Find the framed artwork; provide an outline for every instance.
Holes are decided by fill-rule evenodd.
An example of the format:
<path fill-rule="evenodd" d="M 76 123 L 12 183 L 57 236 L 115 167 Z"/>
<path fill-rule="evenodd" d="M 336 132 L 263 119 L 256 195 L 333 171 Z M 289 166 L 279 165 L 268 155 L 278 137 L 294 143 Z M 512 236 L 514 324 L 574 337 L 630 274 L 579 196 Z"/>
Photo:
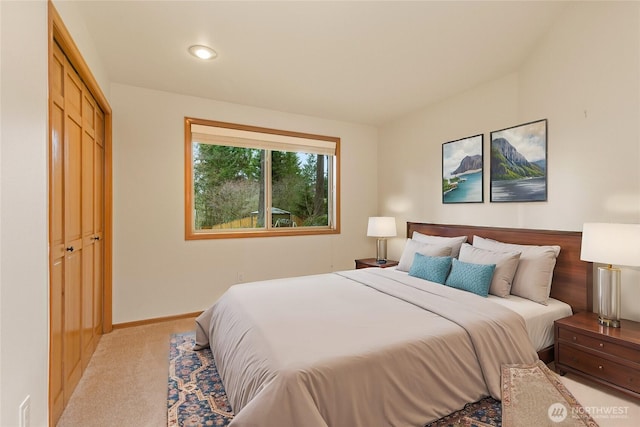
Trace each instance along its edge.
<path fill-rule="evenodd" d="M 453 203 L 483 203 L 483 145 L 484 135 L 481 134 L 445 143 L 442 146 L 442 202 L 446 204 Z"/>
<path fill-rule="evenodd" d="M 547 120 L 543 119 L 496 131 L 491 132 L 490 185 L 490 202 L 534 202 L 547 200 Z"/>

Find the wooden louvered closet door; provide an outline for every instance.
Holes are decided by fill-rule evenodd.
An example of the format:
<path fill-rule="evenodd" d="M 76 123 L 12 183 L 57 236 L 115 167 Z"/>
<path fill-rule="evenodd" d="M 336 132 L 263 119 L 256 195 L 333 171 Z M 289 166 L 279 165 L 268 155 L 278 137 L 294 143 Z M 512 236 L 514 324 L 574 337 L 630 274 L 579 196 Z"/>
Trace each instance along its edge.
<path fill-rule="evenodd" d="M 95 349 L 102 330 L 103 306 L 103 276 L 104 184 L 104 115 L 60 48 L 55 44 L 50 68 L 50 274 L 50 339 L 50 404 L 53 421 L 58 419 L 83 373 Z"/>

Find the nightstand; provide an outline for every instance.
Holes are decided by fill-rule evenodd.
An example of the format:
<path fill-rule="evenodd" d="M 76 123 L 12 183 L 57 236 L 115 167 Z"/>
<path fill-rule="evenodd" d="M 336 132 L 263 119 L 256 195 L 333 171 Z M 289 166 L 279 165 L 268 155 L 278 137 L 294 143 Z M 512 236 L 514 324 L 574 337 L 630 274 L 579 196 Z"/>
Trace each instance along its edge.
<path fill-rule="evenodd" d="M 385 268 L 390 267 L 397 266 L 399 262 L 392 260 L 388 260 L 383 264 L 378 264 L 375 258 L 368 258 L 364 259 L 355 259 L 355 268 L 358 269 L 364 268 L 375 267 Z"/>
<path fill-rule="evenodd" d="M 640 398 L 640 323 L 622 319 L 620 328 L 605 327 L 599 324 L 596 313 L 582 312 L 575 315 L 555 321 L 554 325 L 555 339 L 555 370 L 563 376 L 567 371 L 586 378 L 615 389 L 636 398 Z"/>

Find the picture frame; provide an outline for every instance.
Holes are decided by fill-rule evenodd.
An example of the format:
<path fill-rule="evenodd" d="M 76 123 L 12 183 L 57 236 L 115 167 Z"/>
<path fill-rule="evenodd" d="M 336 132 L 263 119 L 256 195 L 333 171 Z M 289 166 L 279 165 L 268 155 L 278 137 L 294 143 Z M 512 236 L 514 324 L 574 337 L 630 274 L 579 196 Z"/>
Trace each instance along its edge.
<path fill-rule="evenodd" d="M 542 202 L 547 201 L 547 119 L 542 119 L 491 132 L 490 177 L 490 202 Z"/>
<path fill-rule="evenodd" d="M 484 158 L 483 153 L 484 135 L 480 134 L 448 142 L 442 144 L 442 204 L 465 203 L 484 203 Z"/>

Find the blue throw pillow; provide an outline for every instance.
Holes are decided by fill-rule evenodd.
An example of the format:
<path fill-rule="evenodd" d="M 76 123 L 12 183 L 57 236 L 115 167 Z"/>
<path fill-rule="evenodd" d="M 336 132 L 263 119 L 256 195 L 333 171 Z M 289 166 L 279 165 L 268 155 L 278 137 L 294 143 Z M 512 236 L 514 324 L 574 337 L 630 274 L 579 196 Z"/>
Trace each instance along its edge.
<path fill-rule="evenodd" d="M 468 263 L 453 259 L 452 268 L 445 282 L 445 285 L 474 293 L 487 298 L 496 264 L 476 264 Z"/>
<path fill-rule="evenodd" d="M 450 257 L 440 257 L 426 256 L 419 253 L 416 253 L 412 264 L 409 271 L 409 275 L 441 284 L 444 284 L 450 269 L 452 258 Z"/>

